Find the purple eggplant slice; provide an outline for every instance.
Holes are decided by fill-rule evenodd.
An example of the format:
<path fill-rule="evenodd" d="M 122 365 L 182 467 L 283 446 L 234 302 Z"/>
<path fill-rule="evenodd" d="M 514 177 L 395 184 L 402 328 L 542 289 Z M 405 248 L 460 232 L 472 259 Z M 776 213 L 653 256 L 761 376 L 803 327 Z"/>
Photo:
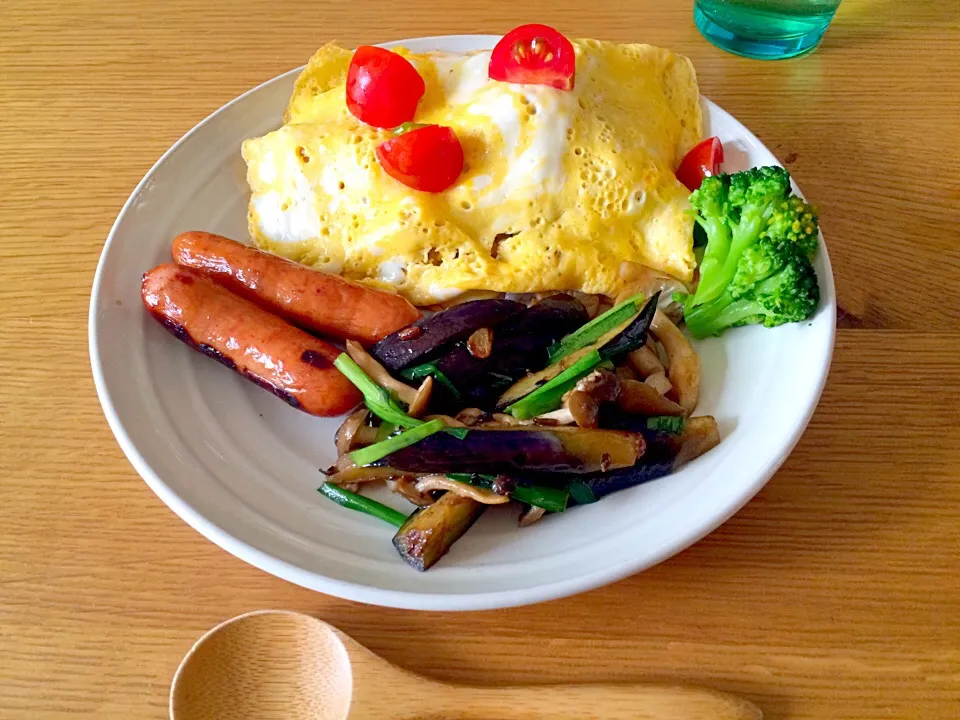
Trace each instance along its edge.
<path fill-rule="evenodd" d="M 467 531 L 488 506 L 471 499 L 447 492 L 431 505 L 422 508 L 412 513 L 394 537 L 393 544 L 402 558 L 412 567 L 420 571 L 425 571 L 440 559 L 461 536 Z"/>
<path fill-rule="evenodd" d="M 489 299 L 463 303 L 421 319 L 414 324 L 384 338 L 372 346 L 369 351 L 374 358 L 393 373 L 418 362 L 424 362 L 438 356 L 452 344 L 465 339 L 480 328 L 492 328 L 508 318 L 523 311 L 525 307 L 522 303 L 503 299 Z"/>
<path fill-rule="evenodd" d="M 713 416 L 701 416 L 687 419 L 682 433 L 678 435 L 646 429 L 646 417 L 624 417 L 620 425 L 633 428 L 642 433 L 646 440 L 646 451 L 634 466 L 604 472 L 566 476 L 570 484 L 577 484 L 577 488 L 567 487 L 574 502 L 583 504 L 585 496 L 588 502 L 599 499 L 614 492 L 636 486 L 670 474 L 719 444 L 719 433 L 717 424 Z M 534 476 L 516 478 L 521 482 L 556 482 L 557 475 Z"/>
<path fill-rule="evenodd" d="M 456 401 L 461 406 L 491 409 L 500 393 L 505 387 L 527 373 L 543 368 L 548 360 L 548 347 L 588 321 L 588 314 L 581 302 L 569 294 L 556 294 L 545 299 L 503 322 L 494 330 L 492 351 L 487 358 L 476 358 L 464 344 L 459 344 L 435 362 L 436 369 L 456 388 L 460 396 Z"/>
<path fill-rule="evenodd" d="M 446 432 L 436 433 L 409 447 L 394 452 L 377 462 L 408 472 L 430 473 L 461 472 L 510 475 L 518 472 L 567 473 L 591 473 L 634 466 L 644 451 L 643 435 L 633 432 L 572 428 L 511 429 L 507 430 L 474 428 L 462 440 Z"/>

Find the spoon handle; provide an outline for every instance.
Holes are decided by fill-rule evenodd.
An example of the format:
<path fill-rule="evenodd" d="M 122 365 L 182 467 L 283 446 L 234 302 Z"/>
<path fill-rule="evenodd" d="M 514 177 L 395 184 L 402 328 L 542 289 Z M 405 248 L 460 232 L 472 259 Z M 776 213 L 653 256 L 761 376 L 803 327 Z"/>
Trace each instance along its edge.
<path fill-rule="evenodd" d="M 762 712 L 751 703 L 735 696 L 701 688 L 644 684 L 640 685 L 581 685 L 490 688 L 449 687 L 450 693 L 442 693 L 443 712 L 440 716 L 450 720 L 599 720 L 761 720 Z"/>

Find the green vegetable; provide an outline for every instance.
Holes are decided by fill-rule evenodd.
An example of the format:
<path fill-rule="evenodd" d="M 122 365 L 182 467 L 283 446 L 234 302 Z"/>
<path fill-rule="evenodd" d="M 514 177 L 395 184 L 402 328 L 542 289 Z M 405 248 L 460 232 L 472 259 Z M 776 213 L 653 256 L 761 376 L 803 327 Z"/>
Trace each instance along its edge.
<path fill-rule="evenodd" d="M 400 374 L 402 378 L 413 381 L 421 380 L 427 376 L 431 376 L 451 393 L 457 401 L 461 400 L 461 395 L 459 391 L 444 373 L 438 369 L 435 363 L 429 362 L 402 370 Z"/>
<path fill-rule="evenodd" d="M 349 453 L 349 456 L 353 462 L 360 466 L 368 465 L 392 453 L 412 445 L 427 437 L 448 428 L 442 419 L 437 419 L 428 422 L 422 423 L 415 427 L 376 443 Z"/>
<path fill-rule="evenodd" d="M 376 442 L 382 441 L 394 434 L 397 430 L 399 426 L 387 421 L 383 421 L 377 429 L 376 438 Z"/>
<path fill-rule="evenodd" d="M 571 366 L 535 390 L 506 408 L 507 412 L 521 420 L 532 418 L 555 409 L 560 405 L 563 395 L 569 390 L 574 387 L 577 381 L 597 367 L 603 361 L 598 350 L 593 350 Z"/>
<path fill-rule="evenodd" d="M 407 516 L 400 512 L 378 502 L 330 483 L 324 483 L 318 488 L 319 492 L 329 499 L 346 508 L 371 515 L 399 528 L 406 522 Z"/>
<path fill-rule="evenodd" d="M 470 431 L 470 428 L 466 427 L 448 427 L 444 429 L 448 434 L 452 435 L 458 439 L 461 440 L 465 439 Z"/>
<path fill-rule="evenodd" d="M 511 498 L 530 505 L 541 507 L 549 512 L 563 512 L 566 508 L 569 501 L 569 494 L 566 490 L 534 485 L 522 485 L 518 484 L 510 494 Z M 447 477 L 453 480 L 480 487 L 490 488 L 496 477 L 491 475 L 463 473 L 447 473 Z"/>
<path fill-rule="evenodd" d="M 680 416 L 653 416 L 648 418 L 646 425 L 648 430 L 659 431 L 674 434 L 682 434 L 685 426 L 685 419 Z"/>
<path fill-rule="evenodd" d="M 573 352 L 596 342 L 603 336 L 626 321 L 640 310 L 640 302 L 644 299 L 642 294 L 633 297 L 613 307 L 595 318 L 550 347 L 549 351 L 549 364 L 553 364 Z"/>
<path fill-rule="evenodd" d="M 412 428 L 420 425 L 424 422 L 413 418 L 405 412 L 396 398 L 384 388 L 373 381 L 359 366 L 356 362 L 345 353 L 341 353 L 333 363 L 362 393 L 367 407 L 375 414 L 383 420 L 405 428 Z"/>
<path fill-rule="evenodd" d="M 600 357 L 605 360 L 615 360 L 642 346 L 646 341 L 648 331 L 656 313 L 661 293 L 659 290 L 648 300 L 640 314 L 635 317 L 623 331 L 599 348 Z"/>
<path fill-rule="evenodd" d="M 739 263 L 733 279 L 716 299 L 704 304 L 688 306 L 688 300 L 684 303 L 685 323 L 694 337 L 702 338 L 723 333 L 728 328 L 758 323 L 767 327 L 806 320 L 814 314 L 819 303 L 820 293 L 815 271 L 809 259 L 795 242 L 762 239 L 754 246 L 746 250 Z"/>
<path fill-rule="evenodd" d="M 766 243 L 781 249 L 774 252 L 771 246 L 761 251 L 770 260 L 775 256 L 782 256 L 774 264 L 793 268 L 793 277 L 803 286 L 797 288 L 802 298 L 787 303 L 759 301 L 762 311 L 745 307 L 735 310 L 727 320 L 701 320 L 699 332 L 690 327 L 697 337 L 719 333 L 730 326 L 757 323 L 772 326 L 809 318 L 814 311 L 820 292 L 809 289 L 810 279 L 817 284 L 810 260 L 817 250 L 818 222 L 816 209 L 791 193 L 789 172 L 780 167 L 761 167 L 730 175 L 722 174 L 707 178 L 690 199 L 696 221 L 706 234 L 707 243 L 700 266 L 700 281 L 696 292 L 684 299 L 685 316 L 689 318 L 697 307 L 720 301 L 708 314 L 711 318 L 720 313 L 730 302 L 751 296 L 766 297 L 773 290 L 780 298 L 790 294 L 783 282 L 791 279 L 785 276 L 777 283 L 778 289 L 762 288 L 756 293 L 747 292 L 748 278 L 754 274 L 761 283 L 769 276 L 751 267 L 757 259 L 749 259 L 750 253 Z"/>
<path fill-rule="evenodd" d="M 585 483 L 579 480 L 570 482 L 566 488 L 572 498 L 580 505 L 590 504 L 598 501 L 592 489 Z"/>

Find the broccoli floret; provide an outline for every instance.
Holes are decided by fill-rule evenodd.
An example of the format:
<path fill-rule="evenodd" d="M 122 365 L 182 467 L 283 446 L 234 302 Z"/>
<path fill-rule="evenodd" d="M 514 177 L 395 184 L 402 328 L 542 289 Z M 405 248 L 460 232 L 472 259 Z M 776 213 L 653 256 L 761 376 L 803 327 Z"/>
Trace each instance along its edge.
<path fill-rule="evenodd" d="M 776 207 L 763 235 L 765 237 L 788 240 L 796 244 L 809 256 L 815 256 L 818 246 L 818 214 L 815 207 L 805 202 L 802 198 L 792 195 Z"/>
<path fill-rule="evenodd" d="M 722 174 L 707 178 L 690 199 L 696 221 L 706 236 L 707 242 L 699 268 L 700 278 L 696 293 L 682 298 L 687 325 L 696 337 L 718 334 L 728 327 L 747 324 L 775 325 L 806 319 L 812 315 L 819 300 L 819 291 L 812 265 L 818 242 L 818 221 L 816 209 L 791 193 L 789 172 L 780 167 L 760 167 L 730 175 Z"/>
<path fill-rule="evenodd" d="M 764 237 L 745 251 L 739 261 L 733 277 L 719 297 L 700 305 L 692 305 L 688 295 L 685 304 L 685 321 L 694 337 L 701 338 L 720 334 L 731 327 L 753 324 L 761 324 L 768 327 L 805 320 L 813 315 L 819 303 L 820 295 L 815 271 L 809 257 L 798 244 L 788 239 L 774 240 Z"/>
<path fill-rule="evenodd" d="M 790 174 L 783 168 L 769 166 L 756 168 L 730 175 L 721 174 L 711 179 L 716 181 L 708 185 L 706 181 L 691 197 L 691 203 L 696 213 L 695 219 L 706 231 L 708 242 L 700 268 L 700 282 L 692 303 L 701 304 L 717 298 L 732 279 L 740 259 L 746 249 L 758 241 L 776 215 L 777 208 L 782 211 L 790 196 Z M 780 220 L 778 231 L 785 220 Z M 714 245 L 714 238 L 720 241 Z"/>

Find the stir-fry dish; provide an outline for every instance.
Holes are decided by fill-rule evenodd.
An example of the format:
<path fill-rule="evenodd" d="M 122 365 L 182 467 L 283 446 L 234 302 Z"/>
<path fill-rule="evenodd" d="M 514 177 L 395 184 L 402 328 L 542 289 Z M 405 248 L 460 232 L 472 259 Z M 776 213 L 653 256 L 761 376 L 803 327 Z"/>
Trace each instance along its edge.
<path fill-rule="evenodd" d="M 725 174 L 720 139 L 703 139 L 696 81 L 689 60 L 650 46 L 569 40 L 550 27 L 517 27 L 490 52 L 456 54 L 322 47 L 300 76 L 281 129 L 243 144 L 251 189 L 250 228 L 257 249 L 211 233 L 185 232 L 173 240 L 173 262 L 144 273 L 141 296 L 149 312 L 173 335 L 308 414 L 345 417 L 335 437 L 337 457 L 319 490 L 329 500 L 397 526 L 393 544 L 402 558 L 415 569 L 428 570 L 492 505 L 513 506 L 523 527 L 669 474 L 717 446 L 721 439 L 715 418 L 697 413 L 702 372 L 694 341 L 747 325 L 773 327 L 812 318 L 821 299 L 813 262 L 820 241 L 816 209 L 792 192 L 788 171 L 772 166 Z M 364 495 L 368 488 L 385 485 L 406 501 L 402 512 Z"/>

